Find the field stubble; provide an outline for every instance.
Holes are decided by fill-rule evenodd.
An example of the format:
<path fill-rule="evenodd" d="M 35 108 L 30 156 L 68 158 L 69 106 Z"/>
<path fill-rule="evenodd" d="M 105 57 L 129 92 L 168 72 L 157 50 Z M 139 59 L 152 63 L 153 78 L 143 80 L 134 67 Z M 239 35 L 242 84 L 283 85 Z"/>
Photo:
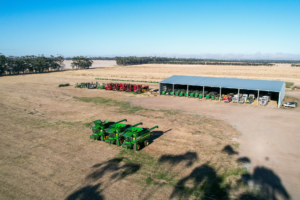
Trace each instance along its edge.
<path fill-rule="evenodd" d="M 131 94 L 73 88 L 75 82 L 81 82 L 85 80 L 71 78 L 71 87 L 57 88 L 58 83 L 65 82 L 67 78 L 59 78 L 55 76 L 39 75 L 22 76 L 1 78 L 0 115 L 1 136 L 0 157 L 1 180 L 0 185 L 1 190 L 0 197 L 4 199 L 63 199 L 85 198 L 126 199 L 161 199 L 183 197 L 188 198 L 208 196 L 213 195 L 213 191 L 219 191 L 216 197 L 235 195 L 247 189 L 243 186 L 238 187 L 237 181 L 240 176 L 244 172 L 234 155 L 229 155 L 222 150 L 228 145 L 234 149 L 238 144 L 231 139 L 240 135 L 231 125 L 223 121 L 203 116 L 193 115 L 176 110 L 155 110 L 131 105 L 120 99 L 131 98 Z M 122 150 L 114 145 L 109 146 L 100 141 L 90 142 L 88 138 L 91 133 L 89 126 L 91 121 L 100 118 L 115 121 L 125 118 L 131 123 L 143 122 L 143 127 L 151 127 L 158 124 L 159 129 L 154 131 L 154 138 L 150 145 L 139 152 Z M 201 175 L 207 174 L 200 180 L 195 180 L 195 171 Z M 236 190 L 226 190 L 230 187 Z"/>

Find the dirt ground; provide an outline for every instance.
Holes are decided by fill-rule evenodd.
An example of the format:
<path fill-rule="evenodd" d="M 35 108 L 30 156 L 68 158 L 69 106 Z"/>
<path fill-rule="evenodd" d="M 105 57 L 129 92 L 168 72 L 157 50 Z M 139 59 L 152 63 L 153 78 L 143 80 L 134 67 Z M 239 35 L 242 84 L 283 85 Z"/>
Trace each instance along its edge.
<path fill-rule="evenodd" d="M 74 88 L 75 83 L 93 81 L 95 77 L 128 78 L 132 79 L 145 76 L 151 80 L 156 80 L 167 75 L 166 70 L 153 71 L 153 66 L 128 66 L 123 68 L 112 66 L 106 68 L 27 75 L 0 77 L 0 125 L 1 129 L 0 140 L 0 199 L 174 199 L 238 199 L 255 198 L 258 190 L 269 199 L 299 199 L 299 151 L 299 139 L 297 119 L 299 119 L 300 109 L 283 109 L 245 105 L 230 104 L 192 99 L 145 95 L 137 96 L 131 93 L 98 90 L 78 89 Z M 99 119 L 115 121 L 126 118 L 130 124 L 143 122 L 143 127 L 160 126 L 154 132 L 154 137 L 150 145 L 139 152 L 122 150 L 114 145 L 107 145 L 100 141 L 93 142 L 89 141 L 91 121 Z M 244 185 L 244 181 L 259 187 L 254 190 Z M 57 88 L 59 83 L 71 83 L 70 87 Z M 286 93 L 290 96 L 300 97 L 300 93 L 296 91 Z M 151 88 L 157 88 L 157 84 L 149 84 Z M 176 71 L 176 67 L 168 69 Z M 127 71 L 132 71 L 132 75 Z"/>

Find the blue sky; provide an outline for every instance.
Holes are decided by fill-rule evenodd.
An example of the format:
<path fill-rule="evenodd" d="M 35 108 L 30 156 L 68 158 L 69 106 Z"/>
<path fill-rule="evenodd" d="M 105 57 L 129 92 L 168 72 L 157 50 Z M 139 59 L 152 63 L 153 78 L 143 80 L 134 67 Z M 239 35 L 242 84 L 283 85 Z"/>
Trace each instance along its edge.
<path fill-rule="evenodd" d="M 66 56 L 82 55 L 87 56 L 115 56 L 134 55 L 139 56 L 146 55 L 185 56 L 189 57 L 225 55 L 233 55 L 242 57 L 246 55 L 259 56 L 289 55 L 300 58 L 300 0 L 271 1 L 267 0 L 241 0 L 237 1 L 213 0 L 178 1 L 174 0 L 146 1 L 141 0 L 105 1 L 79 1 L 75 0 L 69 1 L 28 1 L 0 0 L 0 53 L 7 55 L 35 55 L 40 54 L 51 55 L 62 54 Z"/>

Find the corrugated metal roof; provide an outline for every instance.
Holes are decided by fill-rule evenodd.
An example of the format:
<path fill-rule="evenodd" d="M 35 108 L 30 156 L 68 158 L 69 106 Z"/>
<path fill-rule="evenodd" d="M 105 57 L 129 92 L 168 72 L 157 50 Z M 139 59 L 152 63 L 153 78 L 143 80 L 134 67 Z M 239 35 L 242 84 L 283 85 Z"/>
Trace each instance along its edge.
<path fill-rule="evenodd" d="M 216 87 L 229 88 L 236 88 L 241 89 L 256 90 L 271 91 L 280 92 L 282 88 L 285 83 L 284 81 L 259 80 L 251 79 L 243 79 L 229 78 L 213 77 L 191 76 L 174 75 L 160 82 L 161 83 L 179 84 L 182 85 L 204 86 Z"/>

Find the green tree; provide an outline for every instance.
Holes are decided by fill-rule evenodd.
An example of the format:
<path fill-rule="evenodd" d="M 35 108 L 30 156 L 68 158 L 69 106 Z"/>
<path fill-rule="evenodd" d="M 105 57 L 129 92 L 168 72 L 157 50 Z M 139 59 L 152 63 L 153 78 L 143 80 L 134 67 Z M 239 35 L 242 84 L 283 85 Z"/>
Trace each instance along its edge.
<path fill-rule="evenodd" d="M 6 70 L 6 57 L 4 55 L 0 54 L 0 75 L 4 73 Z"/>
<path fill-rule="evenodd" d="M 78 69 L 87 69 L 91 66 L 92 66 L 93 61 L 86 57 L 80 56 L 76 56 L 78 57 L 73 57 L 72 59 L 73 63 L 72 61 L 71 65 L 73 69 L 75 68 Z"/>

